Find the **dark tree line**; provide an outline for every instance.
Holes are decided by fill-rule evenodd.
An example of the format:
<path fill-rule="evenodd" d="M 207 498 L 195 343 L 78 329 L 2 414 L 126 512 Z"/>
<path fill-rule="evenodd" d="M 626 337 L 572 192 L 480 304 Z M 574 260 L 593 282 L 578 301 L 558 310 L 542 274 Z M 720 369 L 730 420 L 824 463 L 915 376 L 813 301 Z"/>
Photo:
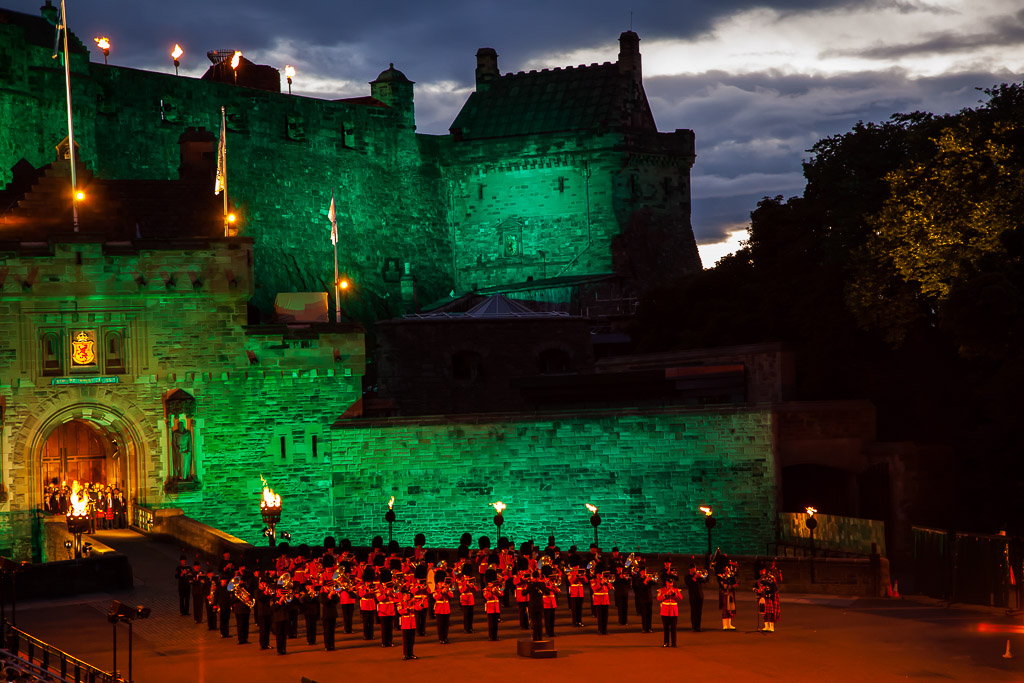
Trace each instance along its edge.
<path fill-rule="evenodd" d="M 858 123 L 851 131 L 818 141 L 804 167 L 806 186 L 802 197 L 765 197 L 752 213 L 745 246 L 710 269 L 645 295 L 633 332 L 642 351 L 773 341 L 783 341 L 796 351 L 800 399 L 868 398 L 878 406 L 880 440 L 949 444 L 955 452 L 947 519 L 917 520 L 926 523 L 968 525 L 979 531 L 1008 527 L 1024 534 L 1024 441 L 1022 437 L 1024 375 L 1024 89 L 1019 83 L 986 90 L 979 106 L 950 115 L 898 114 L 883 123 Z"/>

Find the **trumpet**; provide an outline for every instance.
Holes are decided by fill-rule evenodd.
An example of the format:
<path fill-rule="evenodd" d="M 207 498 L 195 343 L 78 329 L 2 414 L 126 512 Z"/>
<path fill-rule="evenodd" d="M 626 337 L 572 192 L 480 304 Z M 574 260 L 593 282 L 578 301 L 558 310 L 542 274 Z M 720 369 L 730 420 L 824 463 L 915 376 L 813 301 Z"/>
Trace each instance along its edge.
<path fill-rule="evenodd" d="M 228 589 L 236 599 L 245 604 L 250 608 L 254 607 L 255 601 L 243 584 L 235 579 L 232 579 L 228 585 Z"/>
<path fill-rule="evenodd" d="M 630 553 L 627 558 L 624 564 L 624 569 L 630 573 L 630 575 L 635 575 L 637 572 L 637 562 L 636 558 L 635 553 Z"/>

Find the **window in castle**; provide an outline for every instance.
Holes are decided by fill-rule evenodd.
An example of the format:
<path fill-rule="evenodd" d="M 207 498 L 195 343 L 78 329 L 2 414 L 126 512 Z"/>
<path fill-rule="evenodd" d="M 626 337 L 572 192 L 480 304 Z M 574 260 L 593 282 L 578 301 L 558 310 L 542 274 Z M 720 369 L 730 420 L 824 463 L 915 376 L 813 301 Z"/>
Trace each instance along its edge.
<path fill-rule="evenodd" d="M 312 456 L 314 459 L 318 457 L 318 439 L 317 435 L 312 435 L 311 440 L 311 448 Z"/>
<path fill-rule="evenodd" d="M 558 189 L 559 193 L 564 193 L 565 189 L 565 184 L 566 178 L 562 176 L 558 177 Z"/>
<path fill-rule="evenodd" d="M 305 121 L 304 117 L 293 115 L 286 115 L 286 134 L 287 138 L 293 141 L 302 141 L 306 139 L 305 126 Z"/>
<path fill-rule="evenodd" d="M 124 335 L 122 330 L 106 330 L 104 334 L 104 372 L 107 374 L 125 374 L 126 368 L 124 349 Z"/>
<path fill-rule="evenodd" d="M 345 121 L 343 124 L 343 146 L 350 149 L 355 147 L 355 127 L 353 122 L 349 121 Z"/>
<path fill-rule="evenodd" d="M 482 184 L 478 184 L 478 200 L 483 200 L 484 198 L 484 185 Z"/>
<path fill-rule="evenodd" d="M 464 384 L 470 384 L 475 382 L 480 379 L 482 372 L 482 356 L 477 352 L 470 350 L 461 350 L 452 355 L 452 376 L 455 381 Z"/>
<path fill-rule="evenodd" d="M 280 439 L 280 443 L 281 459 L 287 459 L 286 437 L 281 435 Z"/>
<path fill-rule="evenodd" d="M 546 375 L 567 373 L 571 371 L 571 360 L 569 355 L 566 351 L 556 348 L 549 348 L 541 352 L 538 356 L 538 370 L 540 374 Z"/>
<path fill-rule="evenodd" d="M 45 332 L 42 337 L 42 374 L 45 376 L 58 376 L 63 374 L 61 334 L 53 330 L 52 332 Z"/>

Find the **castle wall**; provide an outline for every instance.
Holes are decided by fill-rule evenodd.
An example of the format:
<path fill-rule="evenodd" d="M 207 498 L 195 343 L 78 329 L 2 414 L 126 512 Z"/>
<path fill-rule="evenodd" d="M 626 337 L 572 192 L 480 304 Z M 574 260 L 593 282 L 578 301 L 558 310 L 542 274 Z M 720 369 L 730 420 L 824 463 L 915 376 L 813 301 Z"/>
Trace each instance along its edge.
<path fill-rule="evenodd" d="M 357 420 L 336 428 L 333 485 L 337 534 L 363 544 L 371 534 L 388 535 L 384 515 L 389 497 L 395 495 L 395 538 L 407 546 L 416 532 L 424 532 L 429 546 L 454 547 L 463 532 L 494 537 L 493 510 L 489 505 L 499 500 L 508 504 L 502 533 L 519 542 L 532 538 L 539 543 L 553 533 L 563 549 L 573 542 L 586 548 L 594 537 L 585 503 L 597 505 L 603 521 L 598 533 L 601 545 L 650 551 L 697 553 L 706 551 L 706 531 L 699 505 L 712 505 L 718 520 L 714 542 L 731 553 L 761 553 L 774 535 L 776 465 L 772 453 L 772 418 L 768 409 L 720 409 L 716 410 L 601 412 L 548 415 L 483 415 L 441 419 Z"/>
<path fill-rule="evenodd" d="M 327 448 L 313 456 L 313 437 L 327 444 L 331 422 L 359 399 L 365 361 L 362 328 L 332 325 L 319 332 L 272 327 L 246 328 L 246 304 L 252 293 L 252 243 L 243 237 L 206 242 L 195 240 L 174 248 L 148 249 L 142 244 L 58 243 L 51 253 L 46 245 L 28 245 L 0 253 L 0 450 L 4 499 L 0 503 L 0 546 L 24 559 L 33 556 L 34 509 L 42 507 L 41 446 L 58 425 L 73 419 L 89 422 L 120 444 L 122 479 L 108 482 L 120 484 L 129 499 L 150 507 L 180 507 L 202 521 L 211 507 L 229 509 L 260 485 L 259 470 L 309 468 L 307 461 L 326 458 Z M 194 438 L 195 481 L 176 486 L 173 481 L 165 397 L 180 388 L 196 399 L 190 424 Z M 97 332 L 102 365 L 95 371 L 77 373 L 66 364 L 71 335 L 83 329 Z M 49 332 L 58 336 L 64 357 L 62 372 L 47 374 L 44 364 L 43 337 Z M 103 334 L 116 329 L 123 341 L 124 371 L 106 367 Z M 330 509 L 327 500 L 309 497 L 309 512 Z"/>

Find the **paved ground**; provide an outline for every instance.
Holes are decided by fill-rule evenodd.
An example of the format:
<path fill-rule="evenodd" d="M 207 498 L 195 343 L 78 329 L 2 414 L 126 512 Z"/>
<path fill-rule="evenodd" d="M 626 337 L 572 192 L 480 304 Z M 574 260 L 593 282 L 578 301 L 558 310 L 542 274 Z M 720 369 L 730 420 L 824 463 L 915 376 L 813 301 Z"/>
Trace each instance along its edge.
<path fill-rule="evenodd" d="M 871 600 L 783 595 L 782 619 L 775 634 L 754 632 L 754 604 L 752 598 L 741 599 L 736 632 L 722 632 L 713 602 L 708 600 L 703 633 L 680 630 L 678 649 L 662 649 L 660 633 L 641 634 L 634 614 L 628 627 L 611 626 L 611 635 L 599 636 L 590 618 L 585 628 L 572 628 L 566 611 L 560 608 L 555 638 L 560 656 L 554 660 L 529 660 L 516 656 L 516 639 L 522 636 L 514 613 L 507 611 L 498 643 L 487 641 L 485 624 L 480 616 L 475 634 L 463 634 L 456 614 L 449 645 L 439 645 L 432 625 L 416 645 L 417 661 L 402 661 L 400 646 L 388 650 L 362 640 L 360 635 L 340 635 L 335 653 L 292 639 L 287 657 L 234 642 L 234 623 L 230 641 L 178 614 L 173 572 L 179 551 L 171 546 L 148 543 L 131 532 L 99 533 L 98 538 L 130 556 L 137 584 L 132 591 L 18 605 L 18 626 L 100 667 L 111 668 L 112 627 L 104 617 L 112 599 L 153 608 L 151 619 L 136 622 L 134 634 L 134 680 L 140 683 L 190 682 L 299 683 L 302 677 L 326 683 L 361 675 L 365 681 L 413 676 L 427 680 L 563 680 L 604 681 L 659 680 L 816 681 L 958 680 L 963 681 L 1024 681 L 1024 618 L 996 610 L 962 606 L 948 607 L 929 600 Z M 119 626 L 119 669 L 127 669 L 127 628 Z M 1008 637 L 1018 658 L 1002 659 Z"/>

